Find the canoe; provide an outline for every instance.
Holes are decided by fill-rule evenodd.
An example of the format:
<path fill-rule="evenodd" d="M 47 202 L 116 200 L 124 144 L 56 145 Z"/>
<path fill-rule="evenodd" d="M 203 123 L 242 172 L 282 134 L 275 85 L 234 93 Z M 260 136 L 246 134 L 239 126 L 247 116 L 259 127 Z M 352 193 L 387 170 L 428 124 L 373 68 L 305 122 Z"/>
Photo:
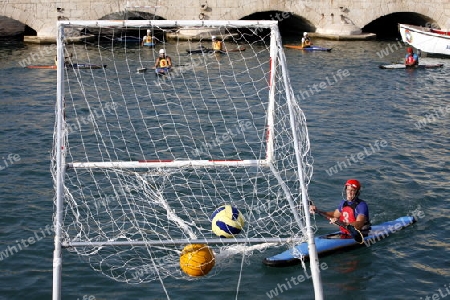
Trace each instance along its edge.
<path fill-rule="evenodd" d="M 404 216 L 392 221 L 385 222 L 378 225 L 374 225 L 362 244 L 356 242 L 353 238 L 349 237 L 344 238 L 339 232 L 336 232 L 316 237 L 315 238 L 315 243 L 318 255 L 323 256 L 363 246 L 369 247 L 375 244 L 379 241 L 402 229 L 406 228 L 416 222 L 415 218 L 411 216 Z M 271 257 L 268 257 L 263 260 L 263 264 L 273 267 L 286 267 L 296 265 L 301 263 L 300 256 L 303 256 L 305 260 L 309 260 L 309 254 L 308 245 L 306 242 L 298 245 L 293 248 Z"/>
<path fill-rule="evenodd" d="M 421 64 L 414 66 L 406 66 L 403 64 L 391 64 L 387 65 L 379 65 L 379 68 L 382 69 L 431 69 L 442 68 L 443 66 L 443 64 Z"/>
<path fill-rule="evenodd" d="M 224 54 L 232 52 L 238 52 L 245 51 L 245 49 L 247 48 L 238 46 L 237 48 L 232 49 L 228 49 L 225 51 L 217 50 L 209 49 L 211 48 L 202 47 L 195 49 L 186 49 L 186 51 L 188 54 L 192 54 L 211 53 L 219 53 Z"/>
<path fill-rule="evenodd" d="M 68 69 L 99 69 L 106 68 L 107 65 L 103 65 L 85 64 L 71 64 L 69 65 L 65 65 L 65 68 Z M 52 69 L 56 70 L 58 66 L 54 65 L 30 65 L 26 67 L 30 69 Z"/>
<path fill-rule="evenodd" d="M 313 45 L 309 47 L 305 47 L 305 48 L 299 45 L 284 45 L 284 47 L 294 49 L 308 51 L 325 51 L 329 52 L 333 49 L 331 48 L 327 48 Z"/>

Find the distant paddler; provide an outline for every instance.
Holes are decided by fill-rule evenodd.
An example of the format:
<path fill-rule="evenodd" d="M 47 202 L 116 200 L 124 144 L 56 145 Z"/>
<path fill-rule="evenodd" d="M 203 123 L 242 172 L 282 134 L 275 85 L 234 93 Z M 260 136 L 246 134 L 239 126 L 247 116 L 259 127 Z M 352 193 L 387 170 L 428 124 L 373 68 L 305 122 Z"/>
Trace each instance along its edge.
<path fill-rule="evenodd" d="M 170 70 L 172 66 L 172 62 L 170 56 L 167 56 L 166 53 L 165 49 L 160 49 L 159 52 L 159 56 L 155 62 L 155 70 L 157 74 L 167 74 Z"/>
<path fill-rule="evenodd" d="M 142 42 L 142 46 L 144 46 L 146 44 L 151 44 L 153 43 L 154 45 L 154 38 L 151 34 L 151 30 L 149 29 L 147 29 L 147 35 L 144 36 Z"/>
<path fill-rule="evenodd" d="M 408 67 L 414 67 L 418 65 L 419 63 L 419 58 L 417 54 L 415 52 L 414 54 L 413 48 L 409 47 L 407 49 L 407 53 L 405 57 L 405 66 Z"/>
<path fill-rule="evenodd" d="M 70 52 L 69 56 L 64 57 L 64 65 L 66 66 L 71 64 L 70 60 L 73 56 L 72 52 L 71 54 Z M 58 65 L 57 62 L 57 56 L 55 56 L 55 63 L 56 67 Z"/>
<path fill-rule="evenodd" d="M 212 48 L 214 52 L 223 52 L 225 51 L 224 46 L 222 41 L 218 40 L 216 36 L 212 36 Z"/>
<path fill-rule="evenodd" d="M 303 35 L 301 42 L 302 49 L 303 48 L 307 48 L 311 46 L 312 44 L 312 42 L 307 32 L 304 32 Z"/>

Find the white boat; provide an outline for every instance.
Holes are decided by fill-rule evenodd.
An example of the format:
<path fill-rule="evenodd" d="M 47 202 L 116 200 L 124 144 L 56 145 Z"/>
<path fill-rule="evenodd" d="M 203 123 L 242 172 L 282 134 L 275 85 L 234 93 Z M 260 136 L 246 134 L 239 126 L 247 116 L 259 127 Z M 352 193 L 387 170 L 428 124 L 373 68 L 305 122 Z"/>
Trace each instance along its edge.
<path fill-rule="evenodd" d="M 450 56 L 450 35 L 445 31 L 411 25 L 399 24 L 399 29 L 403 42 L 404 42 L 421 51 L 427 53 L 433 54 L 446 55 Z"/>

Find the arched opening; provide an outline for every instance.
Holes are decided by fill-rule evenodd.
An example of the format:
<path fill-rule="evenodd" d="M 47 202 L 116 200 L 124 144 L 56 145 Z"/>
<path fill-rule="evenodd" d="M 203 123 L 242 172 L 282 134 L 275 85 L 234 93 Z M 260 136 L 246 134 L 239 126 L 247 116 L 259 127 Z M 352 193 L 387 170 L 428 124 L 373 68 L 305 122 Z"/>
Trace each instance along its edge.
<path fill-rule="evenodd" d="M 364 32 L 369 32 L 376 33 L 377 39 L 387 40 L 398 39 L 400 38 L 398 27 L 398 23 L 406 24 L 424 26 L 428 27 L 435 23 L 434 20 L 428 17 L 421 14 L 410 12 L 397 12 L 379 18 L 371 22 L 365 26 L 362 30 Z"/>
<path fill-rule="evenodd" d="M 86 35 L 90 34 L 100 36 L 104 39 L 108 40 L 121 38 L 127 40 L 127 42 L 140 41 L 147 33 L 147 28 L 138 29 L 134 28 L 112 29 L 105 29 L 105 28 L 100 31 L 93 29 L 88 30 L 84 29 L 81 33 Z M 115 12 L 104 16 L 99 19 L 102 20 L 166 20 L 160 16 L 154 14 L 150 12 L 134 10 L 128 10 L 126 11 Z M 151 29 L 152 33 L 151 34 L 160 40 L 164 39 L 164 31 L 156 29 Z"/>
<path fill-rule="evenodd" d="M 243 20 L 274 20 L 279 22 L 279 27 L 280 33 L 283 37 L 290 36 L 294 37 L 301 36 L 304 31 L 312 32 L 316 30 L 312 23 L 302 17 L 296 15 L 290 12 L 274 11 L 267 11 L 265 12 L 257 12 L 247 16 L 240 19 Z"/>
<path fill-rule="evenodd" d="M 37 36 L 37 32 L 32 28 L 27 25 L 25 25 L 24 36 Z"/>
<path fill-rule="evenodd" d="M 160 16 L 148 11 L 128 10 L 124 10 L 126 11 L 115 12 L 104 16 L 99 20 L 164 20 L 164 18 L 160 17 Z"/>
<path fill-rule="evenodd" d="M 14 19 L 4 16 L 0 16 L 0 39 L 17 40 L 22 40 L 24 35 L 37 35 L 36 31 L 29 27 L 23 23 Z"/>

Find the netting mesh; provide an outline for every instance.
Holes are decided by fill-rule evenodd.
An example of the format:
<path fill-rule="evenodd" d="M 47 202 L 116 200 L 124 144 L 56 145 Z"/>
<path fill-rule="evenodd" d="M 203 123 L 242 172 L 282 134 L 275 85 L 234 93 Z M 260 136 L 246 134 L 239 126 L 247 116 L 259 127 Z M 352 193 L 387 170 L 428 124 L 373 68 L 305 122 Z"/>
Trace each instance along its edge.
<path fill-rule="evenodd" d="M 304 239 L 306 234 L 302 200 L 312 175 L 312 160 L 310 154 L 308 134 L 304 115 L 294 98 L 287 74 L 285 59 L 277 26 L 273 24 L 215 25 L 213 21 L 205 27 L 194 27 L 202 33 L 198 41 L 184 41 L 175 37 L 182 27 L 173 24 L 148 22 L 131 26 L 137 35 L 149 29 L 164 36 L 170 32 L 175 38 L 159 44 L 154 48 L 144 47 L 141 43 L 119 42 L 114 38 L 125 29 L 116 24 L 102 27 L 98 23 L 82 24 L 92 32 L 109 33 L 108 38 L 82 44 L 64 43 L 65 52 L 73 54 L 64 73 L 64 81 L 58 83 L 64 86 L 64 125 L 60 133 L 55 126 L 55 141 L 59 138 L 63 141 L 64 175 L 63 239 L 69 250 L 86 258 L 93 268 L 119 281 L 138 283 L 170 277 L 192 279 L 180 270 L 179 257 L 184 245 L 176 242 L 182 240 L 202 240 L 216 252 L 216 265 L 210 275 L 217 274 L 223 267 L 241 269 L 230 264 L 226 257 L 238 253 L 247 257 L 274 244 L 274 238 L 289 244 Z M 245 219 L 244 230 L 234 238 L 218 240 L 211 230 L 210 216 L 215 209 L 224 204 L 231 204 L 241 211 Z M 173 68 L 167 75 L 156 75 L 152 67 L 161 47 L 172 58 Z M 225 51 L 217 53 L 207 50 L 211 43 L 211 35 L 207 32 L 216 32 L 218 39 L 224 40 Z M 89 68 L 86 64 L 107 65 L 99 69 Z M 71 68 L 75 62 L 87 68 Z M 79 23 L 64 27 L 81 27 Z M 52 169 L 54 175 L 57 170 L 55 163 Z M 55 150 L 54 162 L 58 160 Z"/>

